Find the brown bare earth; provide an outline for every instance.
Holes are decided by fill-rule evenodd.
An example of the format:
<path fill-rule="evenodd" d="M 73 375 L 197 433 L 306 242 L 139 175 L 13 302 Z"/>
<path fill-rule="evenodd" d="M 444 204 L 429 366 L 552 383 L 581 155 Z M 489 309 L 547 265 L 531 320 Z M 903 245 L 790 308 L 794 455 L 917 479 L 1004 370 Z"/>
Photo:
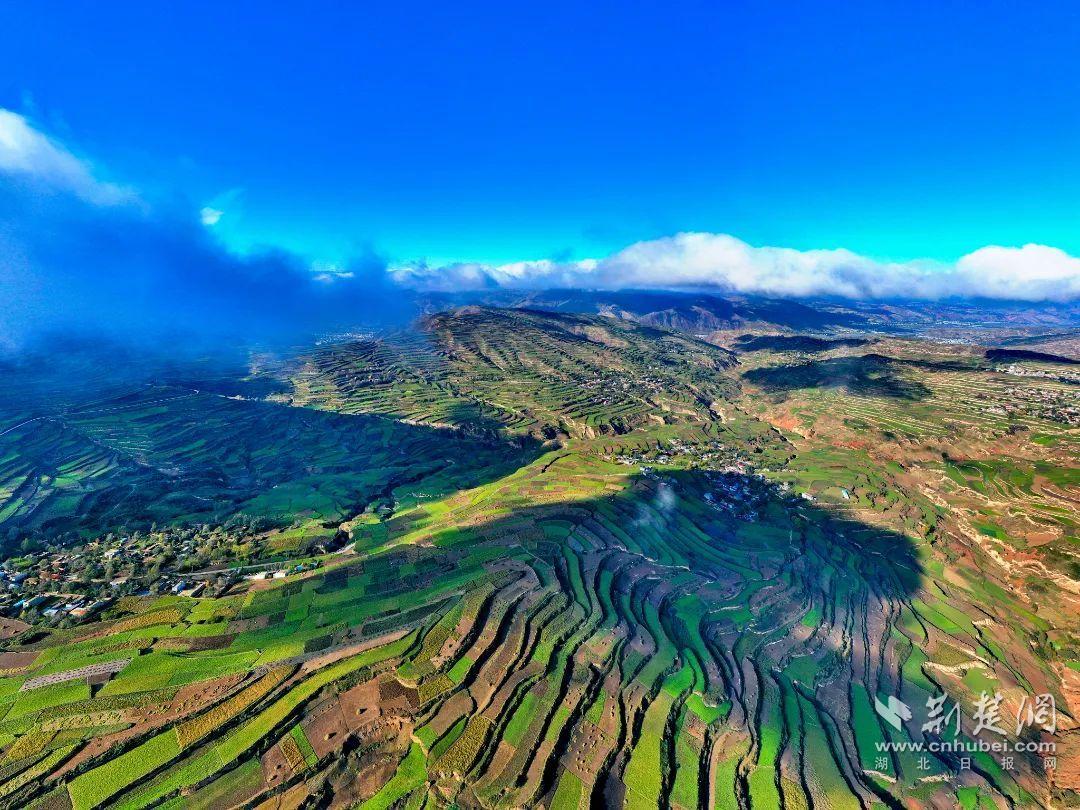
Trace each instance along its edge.
<path fill-rule="evenodd" d="M 79 765 L 107 751 L 113 746 L 164 726 L 202 710 L 231 694 L 245 679 L 242 674 L 235 674 L 196 684 L 191 684 L 181 688 L 171 702 L 163 706 L 129 709 L 122 713 L 123 720 L 133 724 L 126 729 L 94 738 L 74 756 L 49 776 L 49 780 L 55 780 L 69 773 Z"/>
<path fill-rule="evenodd" d="M 5 640 L 13 637 L 23 632 L 32 626 L 17 619 L 6 617 L 0 617 L 0 640 Z"/>

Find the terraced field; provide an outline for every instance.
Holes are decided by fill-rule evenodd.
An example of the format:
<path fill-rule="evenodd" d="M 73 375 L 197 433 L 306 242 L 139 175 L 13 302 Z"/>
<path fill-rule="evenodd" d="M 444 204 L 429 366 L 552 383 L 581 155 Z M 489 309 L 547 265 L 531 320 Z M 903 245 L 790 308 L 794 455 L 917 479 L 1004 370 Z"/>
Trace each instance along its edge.
<path fill-rule="evenodd" d="M 731 352 L 679 334 L 610 319 L 539 312 L 468 308 L 427 318 L 424 332 L 396 339 L 353 344 L 315 355 L 294 376 L 295 394 L 292 401 L 350 413 L 380 413 L 412 421 L 537 433 L 543 436 L 623 433 L 646 425 L 712 419 L 710 407 L 730 397 L 736 388 L 729 377 L 716 373 L 734 365 Z"/>
<path fill-rule="evenodd" d="M 1065 591 L 1068 608 L 1075 610 L 1076 548 L 1080 531 L 1080 472 L 1077 464 L 1080 442 L 1080 388 L 1068 378 L 1069 368 L 1043 364 L 1021 366 L 988 362 L 978 353 L 956 347 L 936 347 L 910 341 L 887 341 L 876 346 L 895 360 L 875 354 L 872 369 L 865 360 L 865 348 L 809 357 L 774 352 L 744 356 L 746 389 L 747 409 L 785 430 L 807 461 L 832 454 L 836 459 L 831 466 L 860 469 L 861 481 L 849 475 L 848 494 L 858 500 L 860 490 L 869 498 L 882 471 L 904 488 L 901 502 L 909 505 L 915 492 L 942 508 L 959 533 L 986 549 L 1020 593 L 1041 592 L 1049 578 Z M 827 385 L 814 382 L 824 378 L 821 366 L 846 363 L 850 373 L 831 376 Z M 824 492 L 837 473 L 825 473 L 813 492 Z M 809 486 L 813 484 L 808 471 L 799 478 Z M 771 379 L 787 381 L 780 385 L 761 385 Z M 859 390 L 877 384 L 877 393 Z"/>
<path fill-rule="evenodd" d="M 269 524 L 289 524 L 299 520 L 326 522 L 353 514 L 387 488 L 404 480 L 427 480 L 432 490 L 450 491 L 484 476 L 486 467 L 498 468 L 529 450 L 521 443 L 469 439 L 457 431 L 404 423 L 376 416 L 335 414 L 157 384 L 112 394 L 107 399 L 36 415 L 8 411 L 0 429 L 0 527 L 10 536 L 88 536 L 99 530 L 146 528 L 155 523 L 224 522 L 236 516 Z"/>
<path fill-rule="evenodd" d="M 324 347 L 287 368 L 290 389 L 253 403 L 190 395 L 213 430 L 203 437 L 171 402 L 94 415 L 66 414 L 57 428 L 138 463 L 140 474 L 179 468 L 171 487 L 185 491 L 208 458 L 229 482 L 237 436 L 261 438 L 228 507 L 250 509 L 300 474 L 279 448 L 301 444 L 318 494 L 357 464 L 386 508 L 369 510 L 370 494 L 288 505 L 348 526 L 350 549 L 281 579 L 248 580 L 221 597 L 137 596 L 118 601 L 96 622 L 23 632 L 0 652 L 0 803 L 39 808 L 256 806 L 793 808 L 1059 806 L 1077 800 L 1080 766 L 1075 717 L 1080 686 L 1075 558 L 1077 477 L 1074 428 L 1024 406 L 1015 420 L 991 408 L 1042 399 L 1008 393 L 1012 385 L 1044 385 L 996 370 L 971 354 L 933 344 L 855 342 L 801 353 L 744 344 L 738 355 L 689 336 L 602 318 L 466 308 L 432 317 L 419 335 Z M 1003 718 L 1016 717 L 1028 695 L 1054 695 L 1058 722 L 1056 767 L 1034 752 L 1005 763 L 996 753 L 953 754 L 883 751 L 882 743 L 941 738 L 922 727 L 929 701 L 945 692 L 969 720 L 983 692 L 1001 693 Z M 16 514 L 40 527 L 72 519 L 52 499 Z M 896 728 L 874 706 L 892 696 L 916 711 Z M 125 659 L 89 683 L 63 674 Z M 107 467 L 100 486 L 111 493 L 124 477 Z M 959 738 L 977 739 L 967 722 Z"/>

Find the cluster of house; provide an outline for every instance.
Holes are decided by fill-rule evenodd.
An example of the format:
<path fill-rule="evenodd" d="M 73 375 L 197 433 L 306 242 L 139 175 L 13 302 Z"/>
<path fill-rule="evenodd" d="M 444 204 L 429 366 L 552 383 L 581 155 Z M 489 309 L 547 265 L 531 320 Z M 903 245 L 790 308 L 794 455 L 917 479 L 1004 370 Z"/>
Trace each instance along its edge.
<path fill-rule="evenodd" d="M 89 541 L 78 550 L 56 549 L 33 551 L 0 564 L 0 616 L 55 622 L 65 619 L 80 621 L 90 618 L 116 598 L 125 595 L 169 594 L 193 597 L 204 595 L 208 588 L 217 594 L 242 579 L 280 578 L 317 567 L 318 562 L 253 565 L 244 569 L 225 569 L 188 573 L 166 570 L 191 558 L 196 546 L 192 539 L 148 537 L 149 543 L 111 536 Z M 349 539 L 347 532 L 340 532 L 316 550 L 339 550 Z"/>
<path fill-rule="evenodd" d="M 173 583 L 168 585 L 168 592 L 177 595 L 181 595 L 195 597 L 199 596 L 205 589 L 206 585 L 206 581 L 200 581 L 190 582 L 184 579 L 180 579 Z"/>
<path fill-rule="evenodd" d="M 132 579 L 127 576 L 119 576 L 108 579 L 85 579 L 86 569 L 73 551 L 47 551 L 27 554 L 17 561 L 9 560 L 0 565 L 0 615 L 16 618 L 32 612 L 46 621 L 58 621 L 65 618 L 81 621 L 90 618 L 112 602 L 116 593 Z M 156 592 L 197 596 L 205 587 L 205 582 L 191 581 L 163 574 L 157 581 Z M 116 558 L 120 553 L 120 549 L 109 549 L 100 556 L 105 559 Z"/>
<path fill-rule="evenodd" d="M 750 474 L 750 466 L 743 460 L 737 456 L 731 447 L 720 442 L 711 442 L 706 444 L 688 443 L 673 438 L 665 444 L 660 444 L 654 449 L 637 449 L 613 456 L 612 460 L 625 465 L 641 467 L 644 474 L 651 465 L 668 465 L 678 461 L 688 460 L 694 465 L 722 471 L 733 471 L 743 474 Z"/>
<path fill-rule="evenodd" d="M 1057 369 L 1048 369 L 1032 367 L 1016 364 L 1011 364 L 1002 369 L 1005 373 L 1016 376 L 1048 379 L 1068 384 L 1080 384 L 1080 372 Z"/>
<path fill-rule="evenodd" d="M 809 503 L 815 500 L 810 493 L 793 493 L 788 482 L 773 483 L 763 472 L 754 470 L 748 462 L 737 455 L 730 446 L 716 441 L 707 445 L 688 444 L 676 439 L 652 449 L 632 451 L 613 456 L 612 460 L 631 466 L 638 466 L 643 477 L 656 479 L 664 476 L 653 465 L 663 466 L 688 458 L 707 470 L 706 476 L 711 488 L 704 495 L 705 502 L 719 511 L 726 512 L 751 523 L 759 518 L 762 504 L 767 497 L 796 497 Z M 847 489 L 840 491 L 846 500 L 851 499 Z"/>
<path fill-rule="evenodd" d="M 713 489 L 704 494 L 705 501 L 716 509 L 729 513 L 741 520 L 752 522 L 758 519 L 761 506 L 770 485 L 761 474 L 747 474 L 744 464 L 733 464 L 719 470 L 708 473 L 708 481 Z"/>
<path fill-rule="evenodd" d="M 321 565 L 317 559 L 309 562 L 290 566 L 286 564 L 276 568 L 277 564 L 265 564 L 261 566 L 250 566 L 254 568 L 265 568 L 265 570 L 259 570 L 243 575 L 244 579 L 255 581 L 273 579 L 282 579 L 288 576 L 316 569 Z"/>
<path fill-rule="evenodd" d="M 996 405 L 986 408 L 987 412 L 1003 415 L 1026 415 L 1060 423 L 1072 427 L 1080 426 L 1080 390 L 1066 391 L 1043 388 L 1028 388 L 1020 389 L 1010 386 L 1006 391 L 1007 399 Z"/>
<path fill-rule="evenodd" d="M 112 602 L 111 598 L 93 600 L 86 596 L 50 593 L 40 593 L 20 598 L 3 608 L 4 615 L 17 616 L 35 609 L 43 618 L 54 620 L 66 617 L 82 620 L 93 616 Z"/>

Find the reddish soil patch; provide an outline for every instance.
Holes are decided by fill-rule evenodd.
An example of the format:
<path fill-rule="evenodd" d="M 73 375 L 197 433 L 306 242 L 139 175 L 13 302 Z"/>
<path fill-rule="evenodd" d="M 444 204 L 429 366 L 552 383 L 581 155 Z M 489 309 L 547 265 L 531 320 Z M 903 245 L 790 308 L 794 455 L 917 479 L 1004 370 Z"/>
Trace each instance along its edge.
<path fill-rule="evenodd" d="M 181 688 L 168 706 L 163 708 L 166 713 L 173 716 L 183 716 L 199 710 L 223 698 L 230 693 L 245 679 L 242 674 L 238 673 L 208 681 L 189 684 Z M 150 716 L 162 709 L 149 709 Z"/>
<path fill-rule="evenodd" d="M 325 709 L 315 716 L 308 718 L 303 722 L 302 727 L 315 753 L 320 759 L 330 753 L 340 749 L 350 732 L 344 716 L 340 702 L 336 700 L 328 705 Z"/>
<path fill-rule="evenodd" d="M 696 715 L 689 711 L 686 716 L 685 731 L 692 737 L 703 743 L 705 738 L 705 733 L 707 728 L 703 721 Z"/>
<path fill-rule="evenodd" d="M 1057 767 L 1053 775 L 1053 783 L 1058 789 L 1076 791 L 1080 790 L 1080 734 L 1075 732 L 1064 735 L 1059 734 L 1056 739 L 1057 743 L 1056 747 Z"/>
<path fill-rule="evenodd" d="M 1059 536 L 1058 532 L 1042 531 L 1028 533 L 1025 538 L 1029 545 L 1034 546 L 1040 546 L 1057 540 Z"/>
<path fill-rule="evenodd" d="M 773 416 L 770 420 L 776 427 L 784 431 L 791 432 L 799 432 L 801 424 L 798 418 L 788 414 Z"/>
<path fill-rule="evenodd" d="M 538 663 L 534 662 L 521 669 L 514 672 L 504 681 L 483 714 L 494 723 L 498 718 L 517 685 L 531 676 L 539 672 L 542 666 Z"/>
<path fill-rule="evenodd" d="M 174 637 L 161 640 L 154 645 L 154 649 L 176 650 L 188 652 L 221 649 L 229 646 L 236 637 L 236 633 L 228 633 L 219 635 L 198 637 Z"/>
<path fill-rule="evenodd" d="M 0 653 L 0 670 L 24 669 L 33 664 L 40 653 L 34 651 L 26 652 L 8 652 Z"/>
<path fill-rule="evenodd" d="M 377 752 L 361 756 L 358 773 L 350 784 L 341 786 L 340 792 L 335 784 L 335 794 L 346 800 L 340 807 L 350 807 L 375 795 L 393 776 L 396 772 L 399 758 L 395 756 L 390 756 L 384 753 Z"/>
<path fill-rule="evenodd" d="M 454 694 L 441 705 L 438 712 L 430 723 L 432 729 L 440 736 L 444 734 L 462 717 L 466 715 L 471 715 L 475 707 L 474 701 L 468 693 L 462 691 Z"/>
<path fill-rule="evenodd" d="M 51 781 L 68 773 L 82 763 L 107 751 L 116 744 L 161 727 L 209 706 L 229 694 L 244 678 L 240 673 L 201 683 L 191 684 L 182 688 L 168 705 L 126 710 L 126 718 L 135 724 L 128 728 L 114 733 L 93 738 L 77 753 L 49 776 Z"/>
<path fill-rule="evenodd" d="M 262 757 L 261 761 L 263 777 L 267 789 L 272 789 L 288 780 L 299 770 L 291 765 L 283 752 L 280 744 L 274 744 Z M 302 760 L 299 767 L 303 767 Z"/>
<path fill-rule="evenodd" d="M 379 696 L 378 681 L 373 679 L 357 686 L 340 695 L 341 710 L 345 722 L 351 731 L 357 731 L 370 725 L 376 721 L 380 715 L 378 700 Z"/>
<path fill-rule="evenodd" d="M 0 640 L 5 640 L 15 636 L 31 627 L 31 625 L 16 619 L 4 617 L 0 617 Z"/>
<path fill-rule="evenodd" d="M 613 743 L 594 725 L 590 723 L 583 723 L 578 733 L 574 734 L 568 750 L 561 759 L 562 765 L 579 777 L 587 784 L 592 782 L 598 773 Z"/>
<path fill-rule="evenodd" d="M 379 684 L 380 703 L 384 711 L 392 710 L 411 713 L 419 708 L 418 690 L 413 687 L 406 686 L 392 676 L 381 680 Z"/>
<path fill-rule="evenodd" d="M 263 615 L 247 619 L 238 619 L 230 621 L 227 626 L 227 633 L 232 634 L 237 634 L 247 632 L 254 630 L 265 629 L 269 626 L 270 615 Z"/>

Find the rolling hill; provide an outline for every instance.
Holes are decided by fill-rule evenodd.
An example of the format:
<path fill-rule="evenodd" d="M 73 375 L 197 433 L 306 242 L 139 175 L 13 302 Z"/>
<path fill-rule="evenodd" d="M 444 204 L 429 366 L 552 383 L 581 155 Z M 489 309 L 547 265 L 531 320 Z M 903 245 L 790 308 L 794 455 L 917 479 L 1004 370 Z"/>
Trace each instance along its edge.
<path fill-rule="evenodd" d="M 1080 483 L 1074 389 L 1055 374 L 1028 375 L 987 360 L 983 348 L 904 337 L 749 336 L 730 351 L 693 336 L 697 303 L 620 317 L 586 310 L 585 300 L 513 310 L 473 305 L 431 312 L 412 330 L 322 345 L 247 374 L 243 395 L 162 381 L 45 410 L 9 414 L 0 435 L 1 526 L 14 553 L 6 568 L 28 572 L 46 601 L 20 611 L 0 651 L 0 803 L 35 808 L 272 806 L 638 808 L 1058 806 L 1076 798 L 1080 572 L 1075 561 Z M 1031 695 L 1052 695 L 1057 709 L 1056 768 L 1036 750 L 1016 753 L 1008 768 L 994 754 L 889 749 L 891 742 L 938 740 L 947 732 L 924 729 L 929 709 L 942 694 L 970 720 L 986 695 L 1001 695 L 1002 716 L 1016 718 Z M 42 612 L 79 594 L 102 602 L 86 618 Z M 911 717 L 888 720 L 889 697 L 911 708 Z M 957 739 L 982 740 L 966 720 Z"/>

